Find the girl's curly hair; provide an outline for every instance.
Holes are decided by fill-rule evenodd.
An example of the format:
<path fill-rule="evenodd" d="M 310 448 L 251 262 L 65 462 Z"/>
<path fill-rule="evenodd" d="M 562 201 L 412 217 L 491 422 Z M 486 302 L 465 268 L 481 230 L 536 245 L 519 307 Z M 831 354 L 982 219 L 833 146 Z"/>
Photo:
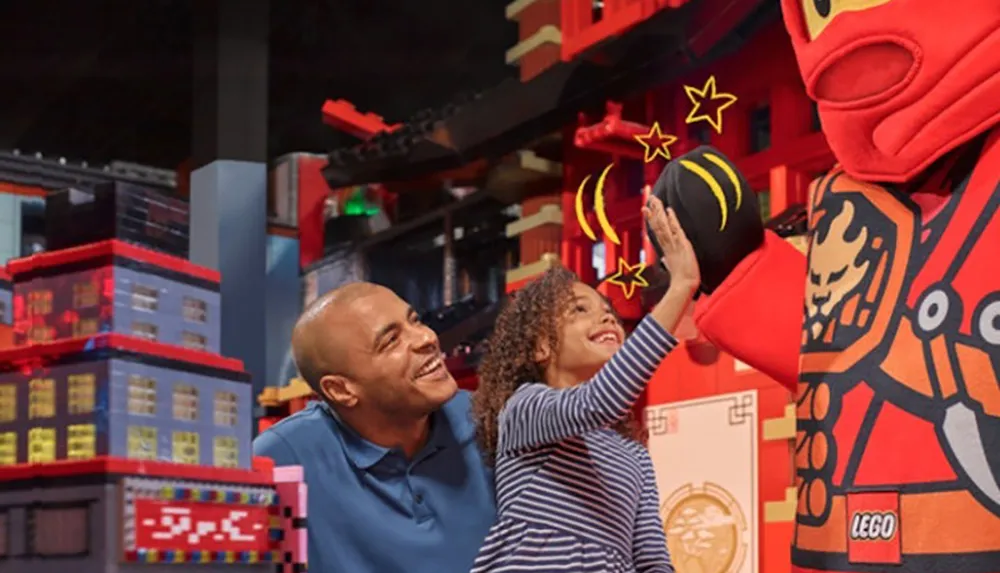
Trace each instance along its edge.
<path fill-rule="evenodd" d="M 545 364 L 536 363 L 535 354 L 541 341 L 545 341 L 554 354 L 558 353 L 560 319 L 573 299 L 573 285 L 579 281 L 578 277 L 567 269 L 557 266 L 516 292 L 501 311 L 496 320 L 493 332 L 488 340 L 487 349 L 478 372 L 478 388 L 473 397 L 473 415 L 476 421 L 481 448 L 487 461 L 491 463 L 495 460 L 499 439 L 498 416 L 508 400 L 521 385 L 545 381 Z M 615 429 L 628 438 L 639 439 L 634 420 L 631 416 Z"/>

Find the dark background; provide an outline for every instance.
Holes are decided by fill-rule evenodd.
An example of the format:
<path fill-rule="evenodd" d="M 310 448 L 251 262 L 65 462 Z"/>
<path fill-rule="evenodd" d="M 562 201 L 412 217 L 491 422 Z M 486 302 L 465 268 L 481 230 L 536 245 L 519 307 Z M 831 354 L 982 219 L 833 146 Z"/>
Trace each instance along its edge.
<path fill-rule="evenodd" d="M 4 0 L 0 2 L 0 86 L 0 149 L 56 156 L 97 164 L 119 159 L 173 169 L 190 155 L 192 112 L 192 2 L 206 0 L 38 0 L 29 3 Z M 320 110 L 324 99 L 348 99 L 360 109 L 384 116 L 387 122 L 402 121 L 419 110 L 442 105 L 458 92 L 491 87 L 517 71 L 504 63 L 504 53 L 518 41 L 516 24 L 505 20 L 504 9 L 509 0 L 271 0 L 270 31 L 269 157 L 295 151 L 326 152 L 355 141 L 322 124 Z"/>

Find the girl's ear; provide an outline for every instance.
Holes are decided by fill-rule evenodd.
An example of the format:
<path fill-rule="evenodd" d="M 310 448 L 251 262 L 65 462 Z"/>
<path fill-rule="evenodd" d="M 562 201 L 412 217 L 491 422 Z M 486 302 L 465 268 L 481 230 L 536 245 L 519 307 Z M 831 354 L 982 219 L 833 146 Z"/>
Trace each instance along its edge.
<path fill-rule="evenodd" d="M 534 360 L 536 364 L 543 366 L 547 365 L 552 356 L 551 347 L 548 341 L 543 336 L 537 345 L 534 356 Z"/>

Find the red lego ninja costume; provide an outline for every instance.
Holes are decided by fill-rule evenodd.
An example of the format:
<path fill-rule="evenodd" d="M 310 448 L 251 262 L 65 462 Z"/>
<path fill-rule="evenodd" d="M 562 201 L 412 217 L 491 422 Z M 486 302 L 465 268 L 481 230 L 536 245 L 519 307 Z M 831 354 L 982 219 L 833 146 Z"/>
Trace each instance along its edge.
<path fill-rule="evenodd" d="M 809 198 L 810 250 L 805 258 L 777 236 L 752 229 L 755 205 L 739 204 L 741 179 L 732 178 L 721 218 L 706 222 L 690 215 L 709 190 L 666 171 L 653 191 L 674 206 L 699 255 L 704 277 L 718 276 L 698 305 L 696 319 L 703 333 L 721 347 L 797 392 L 798 420 L 795 461 L 799 494 L 792 561 L 797 572 L 1000 573 L 1000 211 L 1000 4 L 997 0 L 780 0 L 808 94 L 818 102 L 823 130 L 841 165 L 813 184 Z M 710 168 L 719 159 L 711 148 L 700 148 L 684 157 Z M 712 174 L 724 182 L 727 171 Z"/>

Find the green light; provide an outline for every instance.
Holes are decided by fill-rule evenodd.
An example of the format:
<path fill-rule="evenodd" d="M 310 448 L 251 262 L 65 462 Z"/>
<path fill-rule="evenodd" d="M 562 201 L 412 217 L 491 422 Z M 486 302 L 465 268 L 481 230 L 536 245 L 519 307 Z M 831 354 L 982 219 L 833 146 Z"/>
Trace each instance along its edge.
<path fill-rule="evenodd" d="M 344 204 L 343 213 L 346 216 L 371 216 L 379 213 L 381 209 L 378 205 L 370 203 L 365 199 L 364 189 L 359 187 L 355 191 L 350 199 Z"/>

